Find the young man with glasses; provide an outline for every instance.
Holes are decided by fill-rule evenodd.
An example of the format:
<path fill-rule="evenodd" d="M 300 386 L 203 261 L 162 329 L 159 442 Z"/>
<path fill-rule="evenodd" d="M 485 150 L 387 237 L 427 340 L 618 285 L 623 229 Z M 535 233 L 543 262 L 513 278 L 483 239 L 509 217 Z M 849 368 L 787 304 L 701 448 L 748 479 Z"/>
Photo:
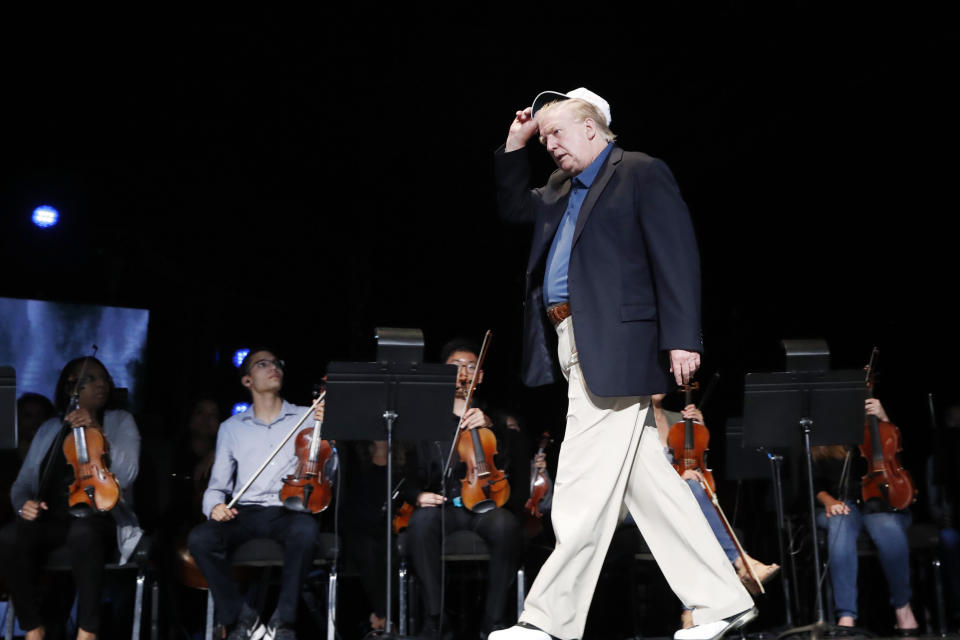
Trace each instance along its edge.
<path fill-rule="evenodd" d="M 443 469 L 452 441 L 419 441 L 414 454 L 408 456 L 406 477 L 401 491 L 406 501 L 416 506 L 408 525 L 406 546 L 410 555 L 413 569 L 422 584 L 426 616 L 422 638 L 440 637 L 441 591 L 441 554 L 442 530 L 448 535 L 456 531 L 469 530 L 479 535 L 485 542 L 490 554 L 487 592 L 480 636 L 485 639 L 489 632 L 501 624 L 508 595 L 519 565 L 522 548 L 522 534 L 518 518 L 505 508 L 497 508 L 481 513 L 465 508 L 460 498 L 460 479 L 464 474 L 464 466 L 455 454 L 453 471 L 446 479 L 446 496 L 443 495 Z M 451 439 L 463 415 L 462 428 L 493 427 L 493 421 L 475 404 L 466 412 L 466 395 L 475 373 L 479 385 L 484 371 L 476 369 L 479 349 L 469 341 L 458 339 L 447 343 L 441 351 L 441 360 L 460 367 L 450 423 Z M 500 454 L 496 460 L 498 469 L 509 463 Z"/>
<path fill-rule="evenodd" d="M 208 520 L 193 529 L 189 537 L 189 549 L 208 583 L 214 599 L 218 621 L 233 628 L 228 639 L 292 639 L 301 586 L 312 563 L 318 526 L 313 514 L 289 511 L 283 507 L 279 497 L 283 478 L 296 470 L 295 439 L 291 438 L 232 508 L 228 508 L 229 496 L 248 480 L 283 439 L 307 409 L 287 402 L 280 396 L 285 364 L 268 349 L 255 349 L 247 355 L 240 366 L 240 382 L 250 391 L 252 403 L 249 409 L 224 421 L 219 429 L 214 462 L 209 483 L 203 497 L 203 511 Z M 240 588 L 232 577 L 228 559 L 231 552 L 253 538 L 269 538 L 281 543 L 285 548 L 278 604 L 268 624 L 261 624 L 259 614 L 245 602 Z M 323 420 L 322 402 L 314 414 L 314 419 Z"/>

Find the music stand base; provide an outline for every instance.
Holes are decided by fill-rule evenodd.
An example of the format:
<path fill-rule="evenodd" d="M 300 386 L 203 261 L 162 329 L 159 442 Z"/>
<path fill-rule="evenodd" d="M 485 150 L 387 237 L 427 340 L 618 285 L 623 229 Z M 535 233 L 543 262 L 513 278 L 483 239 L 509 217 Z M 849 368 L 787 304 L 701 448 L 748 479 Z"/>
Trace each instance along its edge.
<path fill-rule="evenodd" d="M 831 624 L 824 621 L 818 621 L 811 624 L 786 630 L 777 636 L 778 640 L 799 635 L 815 640 L 825 637 L 841 637 L 845 636 L 854 637 L 862 637 L 873 638 L 878 636 L 867 630 L 857 627 L 847 627 Z"/>

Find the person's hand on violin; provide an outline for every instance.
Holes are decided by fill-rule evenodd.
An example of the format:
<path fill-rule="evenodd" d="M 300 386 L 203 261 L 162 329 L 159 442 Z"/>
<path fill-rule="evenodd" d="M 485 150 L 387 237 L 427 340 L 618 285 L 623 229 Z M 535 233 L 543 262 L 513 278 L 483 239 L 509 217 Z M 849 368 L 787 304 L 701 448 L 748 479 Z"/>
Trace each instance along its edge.
<path fill-rule="evenodd" d="M 881 421 L 886 422 L 890 422 L 890 421 L 880 401 L 875 398 L 868 398 L 865 402 L 865 408 L 866 414 L 876 416 Z"/>
<path fill-rule="evenodd" d="M 238 515 L 238 511 L 234 508 L 228 508 L 226 504 L 220 503 L 213 508 L 210 515 L 211 519 L 219 522 L 223 522 L 231 520 Z"/>
<path fill-rule="evenodd" d="M 534 464 L 535 468 L 539 471 L 546 471 L 547 467 L 546 458 L 546 453 L 537 453 L 534 458 Z"/>
<path fill-rule="evenodd" d="M 417 497 L 416 501 L 417 507 L 435 507 L 440 506 L 444 503 L 445 499 L 442 495 L 431 492 L 422 492 Z"/>
<path fill-rule="evenodd" d="M 703 415 L 699 408 L 698 408 L 693 404 L 689 404 L 683 408 L 681 414 L 684 419 L 691 419 L 701 424 L 705 424 Z"/>
<path fill-rule="evenodd" d="M 48 506 L 44 501 L 31 500 L 27 500 L 19 510 L 18 512 L 21 518 L 28 521 L 34 521 L 40 514 L 40 512 L 48 510 Z"/>
<path fill-rule="evenodd" d="M 702 483 L 705 483 L 705 479 L 703 475 L 698 471 L 693 469 L 687 469 L 681 475 L 682 479 L 687 480 L 695 480 Z"/>
<path fill-rule="evenodd" d="M 78 408 L 65 416 L 65 420 L 74 428 L 91 428 L 102 429 L 101 425 L 97 422 L 91 413 L 86 408 Z"/>
<path fill-rule="evenodd" d="M 826 492 L 822 490 L 816 497 L 823 505 L 825 509 L 825 514 L 827 518 L 839 515 L 846 515 L 850 513 L 850 507 L 845 503 L 835 498 Z"/>
<path fill-rule="evenodd" d="M 676 383 L 679 385 L 689 384 L 697 370 L 699 369 L 701 361 L 700 353 L 681 349 L 673 349 L 669 351 L 670 367 L 670 371 L 674 374 Z"/>
<path fill-rule="evenodd" d="M 314 412 L 314 420 L 322 422 L 324 420 L 325 408 L 325 399 L 318 403 Z"/>
<path fill-rule="evenodd" d="M 493 426 L 493 421 L 478 408 L 475 407 L 470 409 L 465 413 L 461 422 L 461 429 L 474 428 L 479 428 L 484 427 L 488 428 Z"/>

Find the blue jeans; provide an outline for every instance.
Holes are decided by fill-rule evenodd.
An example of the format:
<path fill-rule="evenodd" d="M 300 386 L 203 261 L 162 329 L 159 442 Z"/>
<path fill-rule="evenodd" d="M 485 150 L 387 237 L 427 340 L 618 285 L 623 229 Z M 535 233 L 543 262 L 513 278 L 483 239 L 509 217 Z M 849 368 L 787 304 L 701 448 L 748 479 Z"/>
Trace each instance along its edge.
<path fill-rule="evenodd" d="M 706 492 L 697 480 L 691 479 L 686 480 L 697 500 L 703 513 L 707 520 L 714 534 L 732 564 L 739 557 L 739 553 L 732 539 L 728 533 L 720 517 Z"/>
<path fill-rule="evenodd" d="M 828 531 L 829 566 L 837 617 L 850 616 L 857 619 L 857 574 L 858 568 L 857 539 L 864 526 L 877 549 L 880 563 L 889 587 L 891 606 L 898 608 L 908 604 L 912 595 L 910 584 L 909 549 L 906 531 L 912 520 L 908 513 L 890 512 L 862 514 L 855 502 L 849 500 L 845 502 L 850 508 L 850 514 L 827 517 L 823 510 L 818 510 L 816 518 L 819 527 Z"/>

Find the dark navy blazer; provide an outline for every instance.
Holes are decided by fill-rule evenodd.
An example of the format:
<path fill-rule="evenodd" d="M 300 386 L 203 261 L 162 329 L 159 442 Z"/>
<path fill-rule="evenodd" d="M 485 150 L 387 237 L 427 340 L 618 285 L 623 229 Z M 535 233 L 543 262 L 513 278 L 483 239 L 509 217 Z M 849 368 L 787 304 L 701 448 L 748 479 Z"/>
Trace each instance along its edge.
<path fill-rule="evenodd" d="M 689 213 L 669 168 L 661 160 L 614 146 L 583 202 L 576 225 L 570 259 L 568 282 L 575 338 L 586 385 L 593 394 L 603 397 L 645 395 L 669 390 L 668 363 L 663 353 L 671 349 L 702 351 L 699 254 Z M 506 153 L 502 147 L 494 154 L 500 215 L 508 221 L 533 222 L 535 227 L 526 273 L 526 298 L 524 312 L 523 381 L 531 387 L 555 382 L 556 363 L 553 330 L 545 314 L 542 287 L 546 256 L 566 206 L 572 180 L 558 169 L 543 188 L 529 189 L 529 161 L 525 151 Z"/>

